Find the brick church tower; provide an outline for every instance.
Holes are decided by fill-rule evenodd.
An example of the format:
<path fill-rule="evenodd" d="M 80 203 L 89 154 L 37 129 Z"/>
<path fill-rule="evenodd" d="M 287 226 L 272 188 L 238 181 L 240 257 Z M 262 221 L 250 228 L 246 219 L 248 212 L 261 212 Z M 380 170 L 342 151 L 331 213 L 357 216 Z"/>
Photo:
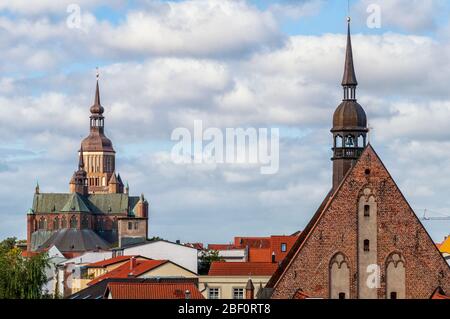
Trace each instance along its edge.
<path fill-rule="evenodd" d="M 356 101 L 356 88 L 357 84 L 353 63 L 349 18 L 345 68 L 343 81 L 344 93 L 344 100 L 335 112 L 333 120 L 333 184 L 330 191 L 286 257 L 265 287 L 259 298 L 292 299 L 304 299 L 305 297 L 339 299 L 430 299 L 437 293 L 450 296 L 450 268 L 371 145 L 366 143 L 367 121 L 365 112 Z"/>
<path fill-rule="evenodd" d="M 111 140 L 106 137 L 104 131 L 104 108 L 101 104 L 98 77 L 97 73 L 97 79 L 94 103 L 90 108 L 90 134 L 81 142 L 80 154 L 83 149 L 83 158 L 87 175 L 88 193 L 124 193 L 124 185 L 119 175 L 115 174 L 115 152 Z"/>

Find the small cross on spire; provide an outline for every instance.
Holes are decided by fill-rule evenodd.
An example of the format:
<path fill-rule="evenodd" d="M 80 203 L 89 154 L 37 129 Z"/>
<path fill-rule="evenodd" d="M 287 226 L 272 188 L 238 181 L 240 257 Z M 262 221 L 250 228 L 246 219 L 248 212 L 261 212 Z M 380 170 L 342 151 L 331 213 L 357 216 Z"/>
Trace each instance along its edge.
<path fill-rule="evenodd" d="M 96 70 L 96 78 L 98 82 L 99 79 L 99 69 L 97 65 Z"/>

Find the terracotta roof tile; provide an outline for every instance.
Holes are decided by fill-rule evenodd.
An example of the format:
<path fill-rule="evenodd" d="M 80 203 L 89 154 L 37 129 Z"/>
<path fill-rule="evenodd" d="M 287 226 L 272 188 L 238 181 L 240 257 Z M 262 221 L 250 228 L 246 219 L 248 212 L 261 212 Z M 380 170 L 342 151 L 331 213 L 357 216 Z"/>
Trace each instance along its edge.
<path fill-rule="evenodd" d="M 108 284 L 106 293 L 110 293 L 113 299 L 185 299 L 187 289 L 190 293 L 190 299 L 204 299 L 203 296 L 195 285 L 191 283 L 134 283 L 112 282 Z"/>
<path fill-rule="evenodd" d="M 94 279 L 87 284 L 89 285 L 93 285 L 107 278 L 122 278 L 137 277 L 168 262 L 167 260 L 134 260 L 135 265 L 132 267 L 130 266 L 131 260 L 122 265 Z"/>
<path fill-rule="evenodd" d="M 274 273 L 278 266 L 278 263 L 258 262 L 212 262 L 208 275 L 211 276 L 270 276 Z"/>
<path fill-rule="evenodd" d="M 101 268 L 115 264 L 121 262 L 126 261 L 133 257 L 138 257 L 136 256 L 119 256 L 112 258 L 89 264 L 88 267 L 91 268 Z"/>

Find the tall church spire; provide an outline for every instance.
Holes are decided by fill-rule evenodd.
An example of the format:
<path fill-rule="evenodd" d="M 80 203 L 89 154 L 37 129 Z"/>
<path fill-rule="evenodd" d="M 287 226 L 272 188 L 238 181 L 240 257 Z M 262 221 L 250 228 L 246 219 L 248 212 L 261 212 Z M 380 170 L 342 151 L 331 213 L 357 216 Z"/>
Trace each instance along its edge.
<path fill-rule="evenodd" d="M 348 24 L 347 37 L 346 56 L 345 61 L 345 65 L 343 78 L 342 83 L 343 86 L 357 86 L 358 84 L 354 68 L 353 57 L 352 47 L 351 36 L 351 30 L 350 26 L 351 22 L 351 18 L 349 16 L 347 19 Z"/>
<path fill-rule="evenodd" d="M 353 167 L 366 145 L 367 133 L 367 119 L 365 111 L 356 101 L 356 88 L 358 84 L 355 71 L 353 57 L 350 27 L 350 16 L 347 20 L 347 44 L 345 58 L 344 73 L 342 81 L 342 85 L 344 90 L 344 97 L 342 102 L 335 111 L 333 118 L 333 127 L 331 131 L 333 135 L 333 188 L 336 189 L 351 167 Z"/>

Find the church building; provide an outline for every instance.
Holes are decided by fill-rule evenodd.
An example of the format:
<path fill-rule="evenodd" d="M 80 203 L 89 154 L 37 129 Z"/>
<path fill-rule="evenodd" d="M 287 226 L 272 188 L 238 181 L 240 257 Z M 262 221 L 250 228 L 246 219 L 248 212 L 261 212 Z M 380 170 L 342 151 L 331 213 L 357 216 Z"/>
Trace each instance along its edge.
<path fill-rule="evenodd" d="M 116 171 L 115 152 L 111 140 L 107 138 L 104 132 L 104 108 L 101 104 L 98 78 L 97 74 L 97 79 L 94 103 L 90 109 L 90 133 L 82 142 L 78 154 L 78 168 L 73 174 L 69 182 L 69 193 L 41 193 L 37 184 L 32 206 L 27 215 L 27 250 L 32 251 L 43 251 L 54 245 L 62 252 L 66 254 L 76 255 L 88 250 L 101 250 L 146 241 L 148 231 L 148 203 L 144 196 L 130 196 L 128 183 L 125 187 L 121 177 Z"/>
<path fill-rule="evenodd" d="M 438 291 L 442 294 L 450 295 L 450 268 L 401 192 L 394 180 L 368 140 L 368 130 L 366 113 L 356 98 L 357 81 L 354 68 L 350 30 L 350 19 L 348 19 L 348 32 L 344 74 L 342 83 L 344 94 L 343 100 L 334 113 L 332 132 L 333 138 L 333 173 L 332 188 L 288 254 L 270 280 L 260 298 L 289 299 L 321 298 L 340 299 L 429 299 Z"/>

